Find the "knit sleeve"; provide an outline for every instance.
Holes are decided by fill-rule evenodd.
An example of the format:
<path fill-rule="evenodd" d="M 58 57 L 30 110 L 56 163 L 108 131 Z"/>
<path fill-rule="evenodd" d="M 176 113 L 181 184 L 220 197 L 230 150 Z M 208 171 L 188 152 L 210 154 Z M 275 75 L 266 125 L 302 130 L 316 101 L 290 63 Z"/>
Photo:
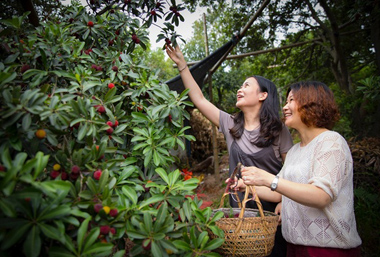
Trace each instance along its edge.
<path fill-rule="evenodd" d="M 315 150 L 310 181 L 308 182 L 320 188 L 330 195 L 333 201 L 335 201 L 341 189 L 351 175 L 352 169 L 352 158 L 346 141 L 337 133 L 329 133 L 328 135 L 322 138 Z"/>

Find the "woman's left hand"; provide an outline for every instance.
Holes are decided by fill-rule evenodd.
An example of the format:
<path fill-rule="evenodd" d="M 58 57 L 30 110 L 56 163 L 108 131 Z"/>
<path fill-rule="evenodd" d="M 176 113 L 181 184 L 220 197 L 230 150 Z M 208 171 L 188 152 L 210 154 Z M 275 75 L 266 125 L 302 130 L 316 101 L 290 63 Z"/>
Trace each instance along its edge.
<path fill-rule="evenodd" d="M 241 171 L 242 173 L 242 179 L 246 185 L 263 186 L 271 187 L 270 186 L 271 181 L 273 181 L 274 175 L 267 172 L 266 171 L 253 166 L 249 167 L 243 167 Z"/>

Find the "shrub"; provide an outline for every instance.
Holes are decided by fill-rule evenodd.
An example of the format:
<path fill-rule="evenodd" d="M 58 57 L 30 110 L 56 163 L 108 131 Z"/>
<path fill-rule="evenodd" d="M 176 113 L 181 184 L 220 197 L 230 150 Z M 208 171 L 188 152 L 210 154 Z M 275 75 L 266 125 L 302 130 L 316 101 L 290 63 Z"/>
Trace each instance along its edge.
<path fill-rule="evenodd" d="M 172 33 L 171 42 L 175 41 L 178 36 L 174 34 L 174 24 L 178 25 L 181 15 L 166 12 L 154 1 L 143 1 L 143 5 L 130 1 L 121 12 L 122 3 L 106 9 L 102 15 L 90 15 L 84 7 L 74 5 L 62 11 L 59 21 L 53 18 L 36 28 L 29 28 L 25 22 L 26 15 L 1 21 L 5 28 L 2 34 L 3 50 L 0 61 L 0 143 L 1 159 L 0 182 L 0 246 L 3 253 L 9 256 L 20 256 L 21 252 L 26 256 L 107 256 L 140 255 L 166 256 L 170 253 L 181 256 L 193 252 L 205 256 L 216 256 L 210 251 L 222 244 L 222 239 L 209 240 L 206 230 L 210 230 L 223 238 L 222 232 L 214 225 L 221 215 L 210 216 L 211 209 L 200 210 L 202 202 L 184 196 L 193 194 L 199 182 L 195 178 L 184 180 L 178 169 L 173 170 L 174 157 L 168 151 L 173 148 L 184 147 L 183 139 L 193 140 L 192 136 L 186 135 L 183 120 L 190 117 L 184 107 L 192 104 L 187 101 L 187 90 L 180 95 L 158 80 L 154 72 L 147 69 L 134 53 L 136 49 L 145 49 L 148 40 L 144 26 L 154 23 L 161 12 L 169 21 L 159 39 L 168 37 L 167 33 Z M 95 10 L 107 4 L 120 1 L 91 1 Z M 145 17 L 143 24 L 134 16 Z M 150 11 L 156 9 L 154 18 Z"/>

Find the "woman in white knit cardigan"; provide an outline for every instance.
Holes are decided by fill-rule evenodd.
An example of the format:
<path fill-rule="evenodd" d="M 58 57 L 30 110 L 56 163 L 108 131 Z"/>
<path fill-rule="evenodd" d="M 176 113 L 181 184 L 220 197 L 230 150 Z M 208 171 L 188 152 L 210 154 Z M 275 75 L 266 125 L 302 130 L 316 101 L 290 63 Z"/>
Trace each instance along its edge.
<path fill-rule="evenodd" d="M 294 83 L 288 90 L 286 104 L 283 108 L 285 125 L 298 131 L 301 141 L 293 146 L 289 151 L 282 169 L 277 176 L 255 167 L 243 167 L 242 172 L 242 178 L 245 185 L 262 186 L 268 188 L 268 198 L 282 198 L 281 220 L 283 236 L 288 243 L 287 256 L 325 256 L 337 256 L 346 257 L 360 256 L 360 250 L 361 240 L 357 231 L 354 210 L 353 181 L 353 163 L 351 153 L 346 141 L 339 133 L 330 130 L 339 117 L 338 109 L 332 92 L 325 84 L 315 81 Z"/>

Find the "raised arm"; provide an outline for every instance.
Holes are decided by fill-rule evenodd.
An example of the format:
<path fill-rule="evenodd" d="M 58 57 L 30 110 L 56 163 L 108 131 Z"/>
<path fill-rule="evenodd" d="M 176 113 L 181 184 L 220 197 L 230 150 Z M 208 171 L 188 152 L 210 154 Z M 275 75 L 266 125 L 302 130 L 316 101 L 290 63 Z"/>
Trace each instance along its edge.
<path fill-rule="evenodd" d="M 194 79 L 189 69 L 182 53 L 178 45 L 174 48 L 170 45 L 166 45 L 166 51 L 169 57 L 176 63 L 185 87 L 185 88 L 190 89 L 189 94 L 190 99 L 203 115 L 214 124 L 219 127 L 219 122 L 220 110 L 214 105 L 205 98 L 200 88 Z"/>

